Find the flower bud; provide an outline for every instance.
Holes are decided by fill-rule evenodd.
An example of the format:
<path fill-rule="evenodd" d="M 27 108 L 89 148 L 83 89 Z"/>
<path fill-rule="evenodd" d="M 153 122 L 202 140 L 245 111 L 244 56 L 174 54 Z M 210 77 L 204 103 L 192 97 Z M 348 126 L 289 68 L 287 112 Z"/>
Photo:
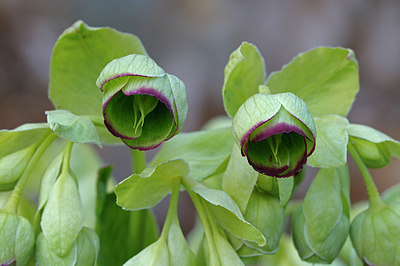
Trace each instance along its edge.
<path fill-rule="evenodd" d="M 15 185 L 18 180 L 22 174 L 34 152 L 36 146 L 31 146 L 12 153 L 5 156 L 0 159 L 0 191 L 4 191 L 11 190 Z"/>
<path fill-rule="evenodd" d="M 247 99 L 237 112 L 233 120 L 233 134 L 236 142 L 241 148 L 242 156 L 246 156 L 250 165 L 258 172 L 267 175 L 277 177 L 287 177 L 292 176 L 301 170 L 307 159 L 315 149 L 315 141 L 316 131 L 314 122 L 304 102 L 292 93 L 281 93 L 273 95 L 256 94 Z"/>
<path fill-rule="evenodd" d="M 371 265 L 400 265 L 400 204 L 396 203 L 393 203 L 385 205 L 375 208 L 370 208 L 356 216 L 351 225 L 350 236 L 354 247 L 358 255 L 367 263 Z"/>
<path fill-rule="evenodd" d="M 111 61 L 102 71 L 97 81 L 97 85 L 103 93 L 103 110 L 104 122 L 109 131 L 115 136 L 119 137 L 130 147 L 134 149 L 145 150 L 153 149 L 158 146 L 164 141 L 169 139 L 178 133 L 181 129 L 186 118 L 187 110 L 186 93 L 184 83 L 176 77 L 168 74 L 161 68 L 150 58 L 144 55 L 133 54 Z"/>
<path fill-rule="evenodd" d="M 97 235 L 92 229 L 85 227 L 83 227 L 77 238 L 76 243 L 77 241 L 77 260 L 75 265 L 96 265 L 96 261 L 99 250 L 99 239 Z"/>
<path fill-rule="evenodd" d="M 4 211 L 0 211 L 0 265 L 10 265 L 14 263 L 17 265 L 26 265 L 30 258 L 33 252 L 34 244 L 34 234 L 32 226 L 26 218 L 10 213 Z"/>
<path fill-rule="evenodd" d="M 368 168 L 380 168 L 385 166 L 389 164 L 391 160 L 391 154 L 389 149 L 385 143 L 374 143 L 367 140 L 361 139 L 362 138 L 351 137 L 350 141 L 354 146 L 363 161 Z"/>

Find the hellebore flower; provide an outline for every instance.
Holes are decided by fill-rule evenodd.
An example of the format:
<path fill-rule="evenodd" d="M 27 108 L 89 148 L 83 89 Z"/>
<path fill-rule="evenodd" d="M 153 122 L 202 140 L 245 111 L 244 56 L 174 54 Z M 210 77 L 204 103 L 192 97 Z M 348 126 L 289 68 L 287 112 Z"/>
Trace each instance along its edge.
<path fill-rule="evenodd" d="M 32 226 L 26 218 L 4 211 L 0 211 L 0 265 L 26 265 L 33 253 L 35 238 Z"/>
<path fill-rule="evenodd" d="M 370 208 L 357 215 L 352 222 L 350 229 L 350 235 L 353 246 L 358 254 L 364 261 L 370 265 L 400 265 L 400 205 L 397 203 L 390 203 L 374 208 Z"/>
<path fill-rule="evenodd" d="M 185 86 L 183 82 L 175 76 L 168 74 L 161 68 L 150 57 L 143 55 L 133 54 L 111 61 L 102 71 L 97 81 L 97 85 L 103 93 L 103 110 L 104 122 L 109 131 L 115 136 L 119 137 L 130 147 L 134 149 L 145 150 L 153 149 L 161 144 L 162 142 L 171 138 L 180 131 L 186 118 L 188 106 L 187 107 Z"/>
<path fill-rule="evenodd" d="M 270 95 L 260 93 L 254 95 L 247 99 L 244 103 L 238 110 L 233 120 L 232 128 L 234 137 L 236 142 L 241 148 L 242 156 L 246 156 L 250 165 L 258 172 L 267 175 L 277 177 L 288 177 L 293 175 L 300 171 L 315 148 L 315 143 L 316 131 L 314 122 L 305 103 L 299 98 L 291 93 L 282 93 Z"/>

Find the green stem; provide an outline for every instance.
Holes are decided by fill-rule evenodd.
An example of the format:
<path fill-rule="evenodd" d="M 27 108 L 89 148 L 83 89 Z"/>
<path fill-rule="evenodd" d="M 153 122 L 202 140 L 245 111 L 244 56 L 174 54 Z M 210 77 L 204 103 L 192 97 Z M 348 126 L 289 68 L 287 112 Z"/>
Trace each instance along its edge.
<path fill-rule="evenodd" d="M 4 210 L 13 213 L 17 213 L 19 201 L 24 188 L 30 174 L 34 167 L 50 144 L 56 139 L 56 135 L 52 133 L 48 134 L 43 141 L 41 140 L 37 143 L 41 143 L 33 155 L 27 166 L 24 171 L 13 190 L 13 191 L 5 206 L 4 205 Z"/>
<path fill-rule="evenodd" d="M 166 218 L 160 238 L 162 238 L 167 241 L 167 238 L 171 224 L 175 221 L 178 220 L 178 211 L 177 213 L 179 195 L 180 183 L 180 179 L 176 179 L 171 185 L 171 194 L 168 212 Z"/>
<path fill-rule="evenodd" d="M 65 148 L 64 149 L 63 153 L 64 153 L 63 157 L 62 168 L 62 173 L 68 172 L 70 168 L 70 162 L 71 152 L 73 144 L 73 142 L 68 142 Z"/>
<path fill-rule="evenodd" d="M 142 172 L 146 167 L 146 158 L 145 153 L 144 151 L 136 150 L 132 149 L 131 151 L 132 163 L 133 173 L 135 173 L 137 174 Z"/>
<path fill-rule="evenodd" d="M 353 159 L 358 167 L 361 173 L 364 180 L 369 198 L 370 207 L 372 208 L 376 208 L 381 206 L 384 204 L 381 198 L 380 198 L 378 190 L 368 169 L 362 160 L 360 156 L 357 151 L 351 143 L 349 141 L 348 146 L 348 150 Z"/>
<path fill-rule="evenodd" d="M 182 183 L 191 198 L 194 205 L 199 216 L 201 222 L 203 226 L 207 241 L 210 257 L 210 261 L 209 265 L 219 265 L 219 260 L 217 256 L 215 256 L 216 248 L 214 241 L 213 242 L 214 238 L 212 231 L 212 227 L 208 218 L 207 217 L 206 209 L 203 205 L 201 199 L 198 194 L 194 193 L 192 189 L 192 185 L 191 185 L 189 180 L 183 177 L 182 179 Z"/>

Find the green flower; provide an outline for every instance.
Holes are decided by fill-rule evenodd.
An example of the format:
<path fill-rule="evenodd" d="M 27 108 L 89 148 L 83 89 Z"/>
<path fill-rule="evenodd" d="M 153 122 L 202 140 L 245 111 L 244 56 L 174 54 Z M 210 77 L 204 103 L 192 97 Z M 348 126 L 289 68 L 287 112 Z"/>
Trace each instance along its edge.
<path fill-rule="evenodd" d="M 184 83 L 176 77 L 167 73 L 161 68 L 150 58 L 144 55 L 133 54 L 111 61 L 102 71 L 97 81 L 97 85 L 103 93 L 103 110 L 104 122 L 109 131 L 115 136 L 119 137 L 130 147 L 134 149 L 145 150 L 153 149 L 158 146 L 164 141 L 170 139 L 180 131 L 186 119 L 187 111 L 186 93 Z"/>
<path fill-rule="evenodd" d="M 242 155 L 247 157 L 249 164 L 257 171 L 263 174 L 276 177 L 287 177 L 292 176 L 301 170 L 307 159 L 315 149 L 315 143 L 316 131 L 313 119 L 309 113 L 306 105 L 301 99 L 291 93 L 281 93 L 272 95 L 260 94 L 256 94 L 247 99 L 237 112 L 233 120 L 232 128 L 235 140 L 240 147 Z"/>
<path fill-rule="evenodd" d="M 3 211 L 0 211 L 0 265 L 11 265 L 15 262 L 15 265 L 26 265 L 31 256 L 32 255 L 35 241 L 34 238 L 34 233 L 31 225 L 28 220 L 21 216 L 18 216 L 14 214 Z"/>
<path fill-rule="evenodd" d="M 370 208 L 356 216 L 351 224 L 350 235 L 353 245 L 359 256 L 370 265 L 400 265 L 400 205 L 397 203 L 389 203 L 376 208 Z"/>

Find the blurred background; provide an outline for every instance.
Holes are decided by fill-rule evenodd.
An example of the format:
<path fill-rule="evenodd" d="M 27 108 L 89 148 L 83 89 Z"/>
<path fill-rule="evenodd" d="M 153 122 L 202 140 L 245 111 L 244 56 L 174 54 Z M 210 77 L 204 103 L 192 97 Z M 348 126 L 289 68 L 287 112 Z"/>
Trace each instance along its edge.
<path fill-rule="evenodd" d="M 44 111 L 54 108 L 47 96 L 49 65 L 52 48 L 60 34 L 77 20 L 81 19 L 91 26 L 107 26 L 137 35 L 142 41 L 148 52 L 166 71 L 179 77 L 186 83 L 189 109 L 188 118 L 183 131 L 196 131 L 211 117 L 224 114 L 221 93 L 224 68 L 230 53 L 245 40 L 256 44 L 264 56 L 268 73 L 278 70 L 299 53 L 317 46 L 340 46 L 353 49 L 360 64 L 360 90 L 349 116 L 351 122 L 364 124 L 374 127 L 395 138 L 400 140 L 400 1 L 346 0 L 329 1 L 307 0 L 292 1 L 230 0 L 138 0 L 124 1 L 92 0 L 88 1 L 74 0 L 67 1 L 53 0 L 0 0 L 0 128 L 10 129 L 27 122 L 45 122 Z M 115 165 L 114 175 L 120 180 L 131 173 L 129 151 L 124 147 L 106 147 L 101 152 L 104 161 Z M 399 181 L 400 161 L 394 158 L 392 163 L 384 169 L 371 171 L 381 192 Z M 352 179 L 351 194 L 353 202 L 366 199 L 365 188 L 357 169 L 351 164 Z M 301 187 L 304 193 L 312 177 Z"/>

